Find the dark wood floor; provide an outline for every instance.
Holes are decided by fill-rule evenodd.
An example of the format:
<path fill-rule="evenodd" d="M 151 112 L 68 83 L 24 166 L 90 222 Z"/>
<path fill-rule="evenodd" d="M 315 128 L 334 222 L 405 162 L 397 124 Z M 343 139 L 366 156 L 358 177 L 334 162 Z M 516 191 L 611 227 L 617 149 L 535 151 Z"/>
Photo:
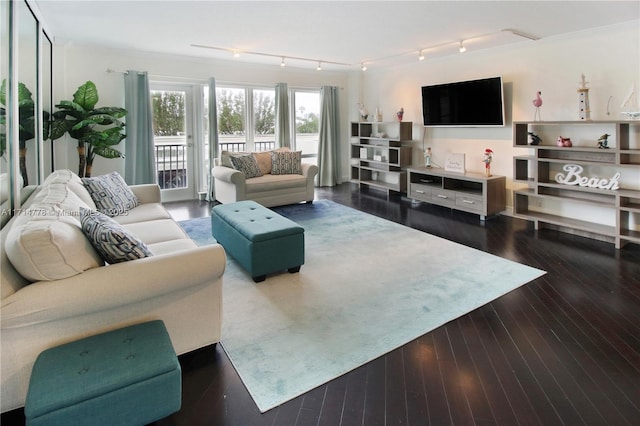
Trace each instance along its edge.
<path fill-rule="evenodd" d="M 547 271 L 546 275 L 347 374 L 263 414 L 259 412 L 219 344 L 180 357 L 183 370 L 183 406 L 181 411 L 156 423 L 160 425 L 470 425 L 640 425 L 640 247 L 632 244 L 617 252 L 611 244 L 547 230 L 536 232 L 525 221 L 503 216 L 480 222 L 478 216 L 424 204 L 414 204 L 408 199 L 399 197 L 388 200 L 378 194 L 360 193 L 352 184 L 344 184 L 335 189 L 318 189 L 317 195 L 438 236 Z M 178 219 L 208 215 L 209 203 L 195 202 L 168 204 Z M 2 424 L 21 424 L 23 414 L 19 410 L 2 416 Z"/>

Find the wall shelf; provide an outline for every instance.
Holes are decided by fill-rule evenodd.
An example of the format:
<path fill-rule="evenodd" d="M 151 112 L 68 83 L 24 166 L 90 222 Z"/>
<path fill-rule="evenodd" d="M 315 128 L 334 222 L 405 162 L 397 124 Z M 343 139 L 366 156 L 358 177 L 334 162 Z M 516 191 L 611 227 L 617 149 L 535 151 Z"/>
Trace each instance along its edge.
<path fill-rule="evenodd" d="M 533 221 L 535 229 L 548 228 L 611 242 L 618 249 L 629 243 L 640 243 L 640 122 L 628 121 L 558 121 L 554 122 L 513 122 L 513 146 L 531 148 L 534 154 L 514 157 L 514 181 L 527 184 L 527 189 L 514 189 L 514 216 Z M 588 181 L 592 186 L 570 185 L 559 182 L 556 178 L 560 173 L 566 176 L 568 164 L 580 168 L 579 177 Z M 602 179 L 610 180 L 618 175 L 619 189 L 614 190 L 592 187 Z M 555 140 L 560 136 L 572 138 L 572 147 L 558 147 Z M 529 132 L 534 132 L 543 140 L 540 145 L 529 145 Z M 598 138 L 608 133 L 608 149 L 598 148 Z"/>

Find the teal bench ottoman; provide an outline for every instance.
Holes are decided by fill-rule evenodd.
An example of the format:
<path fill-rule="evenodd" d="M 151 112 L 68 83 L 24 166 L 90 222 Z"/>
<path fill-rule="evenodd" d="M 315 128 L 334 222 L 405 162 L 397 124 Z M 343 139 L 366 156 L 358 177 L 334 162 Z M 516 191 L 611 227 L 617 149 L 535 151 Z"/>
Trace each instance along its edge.
<path fill-rule="evenodd" d="M 163 321 L 155 320 L 92 336 L 43 351 L 37 358 L 33 368 L 25 405 L 26 425 L 84 425 L 145 425 L 165 417 L 179 410 L 181 406 L 181 368 Z"/>
<path fill-rule="evenodd" d="M 263 281 L 268 274 L 286 270 L 292 273 L 298 272 L 304 263 L 304 229 L 294 222 L 251 200 L 232 203 L 217 205 L 211 211 L 212 235 L 239 264 L 250 273 L 255 282 Z"/>

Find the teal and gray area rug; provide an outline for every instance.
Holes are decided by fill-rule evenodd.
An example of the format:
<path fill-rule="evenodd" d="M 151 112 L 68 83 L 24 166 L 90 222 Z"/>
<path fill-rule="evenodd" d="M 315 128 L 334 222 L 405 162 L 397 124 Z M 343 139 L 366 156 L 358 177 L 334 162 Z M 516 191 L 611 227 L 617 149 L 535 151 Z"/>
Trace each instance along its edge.
<path fill-rule="evenodd" d="M 321 200 L 313 203 L 274 208 L 277 212 L 293 220 L 305 228 L 305 263 L 298 274 L 283 273 L 268 276 L 267 280 L 258 284 L 230 258 L 224 276 L 222 345 L 260 410 L 264 412 L 368 362 L 541 276 L 545 272 L 440 238 L 330 201 Z M 212 244 L 209 217 L 181 222 L 182 227 L 200 244 Z"/>

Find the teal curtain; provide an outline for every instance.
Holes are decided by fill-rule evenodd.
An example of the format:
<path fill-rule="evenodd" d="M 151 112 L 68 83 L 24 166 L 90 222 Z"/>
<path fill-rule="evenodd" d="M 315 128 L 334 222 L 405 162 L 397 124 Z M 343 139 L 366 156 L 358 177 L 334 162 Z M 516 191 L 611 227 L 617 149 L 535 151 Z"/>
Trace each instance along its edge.
<path fill-rule="evenodd" d="M 215 193 L 214 180 L 212 172 L 212 168 L 215 166 L 214 161 L 219 155 L 218 133 L 217 112 L 216 83 L 214 78 L 209 78 L 208 91 L 208 116 L 209 126 L 208 143 L 209 147 L 208 176 L 209 188 L 207 192 L 207 200 L 211 201 L 215 200 Z"/>
<path fill-rule="evenodd" d="M 129 185 L 156 183 L 157 179 L 155 164 L 153 118 L 148 77 L 147 73 L 130 70 L 124 74 L 125 84 L 125 108 L 128 112 L 126 119 L 125 162 L 125 180 Z"/>
<path fill-rule="evenodd" d="M 289 119 L 289 110 L 288 87 L 286 83 L 277 83 L 275 89 L 275 125 L 276 147 L 290 147 L 291 143 Z"/>
<path fill-rule="evenodd" d="M 318 163 L 319 170 L 317 184 L 319 186 L 334 186 L 341 183 L 339 140 L 339 132 L 340 126 L 339 119 L 338 96 L 338 88 L 331 86 L 323 86 L 320 91 L 321 99 L 320 124 L 319 134 Z"/>

